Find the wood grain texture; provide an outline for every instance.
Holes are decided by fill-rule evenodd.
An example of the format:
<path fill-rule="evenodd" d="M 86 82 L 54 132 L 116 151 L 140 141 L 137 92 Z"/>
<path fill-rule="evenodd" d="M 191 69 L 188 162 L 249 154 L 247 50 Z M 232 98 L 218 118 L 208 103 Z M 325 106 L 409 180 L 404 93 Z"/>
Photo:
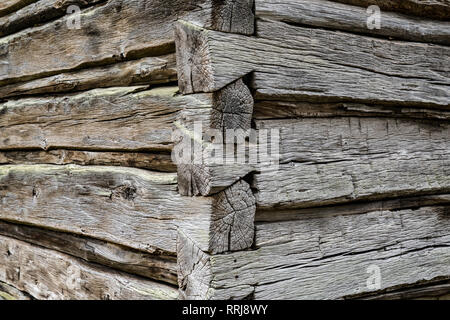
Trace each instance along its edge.
<path fill-rule="evenodd" d="M 194 196 L 201 195 L 205 196 L 220 192 L 241 179 L 251 171 L 250 166 L 243 164 L 225 164 L 226 159 L 222 159 L 224 164 L 220 164 L 212 159 L 218 155 L 212 155 L 212 148 L 222 148 L 225 142 L 227 130 L 241 130 L 246 133 L 251 127 L 251 121 L 253 109 L 253 98 L 251 92 L 241 79 L 212 94 L 212 105 L 197 105 L 186 106 L 181 113 L 177 126 L 180 130 L 174 152 L 181 155 L 189 144 L 192 148 L 193 155 L 187 159 L 177 163 L 178 171 L 178 183 L 180 194 L 187 196 Z M 200 123 L 203 137 L 197 137 L 196 129 Z M 233 149 L 232 154 L 236 153 Z"/>
<path fill-rule="evenodd" d="M 81 9 L 105 1 L 103 0 L 40 0 L 6 16 L 0 18 L 0 36 L 3 36 L 14 33 L 29 27 L 33 27 L 35 25 L 44 23 L 61 17 L 67 15 L 67 10 L 70 6 L 74 5 Z"/>
<path fill-rule="evenodd" d="M 176 172 L 177 168 L 171 159 L 171 155 L 162 153 L 134 152 L 106 152 L 82 151 L 63 149 L 55 149 L 57 150 L 39 151 L 12 151 L 0 152 L 0 164 L 24 164 L 28 165 L 37 164 L 49 164 L 64 165 L 69 164 L 88 165 L 132 167 L 145 169 L 164 172 Z"/>
<path fill-rule="evenodd" d="M 376 4 L 383 10 L 388 11 L 395 11 L 407 14 L 435 19 L 450 20 L 450 2 L 447 0 L 404 0 L 400 1 L 392 0 L 333 0 L 335 1 L 349 4 L 362 6 L 366 8 L 371 5 Z"/>
<path fill-rule="evenodd" d="M 369 266 L 374 265 L 380 267 L 381 283 L 380 290 L 437 281 L 448 279 L 450 275 L 450 262 L 449 207 L 427 207 L 411 210 L 377 211 L 366 214 L 329 217 L 322 217 L 294 222 L 256 224 L 256 250 L 236 252 L 226 255 L 218 255 L 208 258 L 212 280 L 208 290 L 214 294 L 209 297 L 217 299 L 225 299 L 234 298 L 236 292 L 242 293 L 246 291 L 253 299 L 342 299 L 348 296 L 373 292 L 367 286 L 367 281 L 372 274 L 366 272 Z"/>
<path fill-rule="evenodd" d="M 261 18 L 280 21 L 292 24 L 344 31 L 354 33 L 367 34 L 428 43 L 435 43 L 447 45 L 450 44 L 450 23 L 430 20 L 425 20 L 389 12 L 382 12 L 380 29 L 369 29 L 367 26 L 367 20 L 369 16 L 366 11 L 367 7 L 352 6 L 324 0 L 265 0 L 256 2 L 256 16 Z"/>
<path fill-rule="evenodd" d="M 176 229 L 181 225 L 188 229 L 203 249 L 208 250 L 208 229 L 210 222 L 212 199 L 196 199 L 180 196 L 177 191 L 176 174 L 168 173 L 160 173 L 131 168 L 69 165 L 62 166 L 44 165 L 0 165 L 0 196 L 2 200 L 0 219 L 20 224 L 39 226 L 58 231 L 72 233 L 126 246 L 153 254 L 174 255 L 176 248 Z"/>
<path fill-rule="evenodd" d="M 84 70 L 68 72 L 25 82 L 8 85 L 0 87 L 0 98 L 15 97 L 25 95 L 36 95 L 40 94 L 70 92 L 88 90 L 98 88 L 102 88 L 124 86 L 147 85 L 158 85 L 177 81 L 177 74 L 174 54 L 156 57 L 149 57 L 105 66 L 95 67 Z"/>
<path fill-rule="evenodd" d="M 39 0 L 2 0 L 0 4 L 0 16 L 3 16 L 10 13 L 20 9 L 28 5 L 38 1 Z"/>
<path fill-rule="evenodd" d="M 264 100 L 255 102 L 253 118 L 258 120 L 271 119 L 316 118 L 330 118 L 338 116 L 363 117 L 398 118 L 430 119 L 450 121 L 450 110 L 430 108 L 417 108 L 397 105 L 391 106 L 375 105 L 356 103 L 349 103 L 345 102 L 339 103 L 312 103 L 297 101 L 276 101 Z"/>
<path fill-rule="evenodd" d="M 109 267 L 118 270 L 172 284 L 177 285 L 176 257 L 172 255 L 160 254 L 151 254 L 126 247 L 87 237 L 81 237 L 76 235 L 23 225 L 18 225 L 0 221 L 0 235 L 30 243 L 42 247 L 70 255 L 84 260 L 88 262 L 94 263 Z"/>
<path fill-rule="evenodd" d="M 2 236 L 0 236 L 0 280 L 30 294 L 36 299 L 55 300 L 71 299 L 76 300 L 96 299 L 131 300 L 148 300 L 177 299 L 177 290 L 173 287 L 113 270 L 94 264 L 90 264 L 82 260 L 54 251 Z"/>
<path fill-rule="evenodd" d="M 438 193 L 448 193 L 450 189 L 450 158 L 448 152 L 450 148 L 450 125 L 446 122 L 431 122 L 400 119 L 356 118 L 317 118 L 256 121 L 257 129 L 279 128 L 280 132 L 280 169 L 255 174 L 252 185 L 254 189 L 258 207 L 262 208 L 277 207 L 311 207 L 365 200 L 371 200 Z"/>
<path fill-rule="evenodd" d="M 31 297 L 26 293 L 19 290 L 14 287 L 7 284 L 1 281 L 0 282 L 0 300 L 31 300 Z"/>
<path fill-rule="evenodd" d="M 184 60 L 191 64 L 185 68 L 193 72 L 179 72 L 180 90 L 184 93 L 216 91 L 250 72 L 254 72 L 251 84 L 257 100 L 276 100 L 318 102 L 350 102 L 405 106 L 427 106 L 449 108 L 449 77 L 448 60 L 450 56 L 448 47 L 408 42 L 399 42 L 333 31 L 300 27 L 277 21 L 257 20 L 257 37 L 249 37 L 205 30 L 184 22 L 179 22 L 176 26 L 177 55 L 185 55 Z"/>
<path fill-rule="evenodd" d="M 176 97 L 177 87 L 163 87 L 140 92 L 146 87 L 122 87 L 118 88 L 97 89 L 72 95 L 64 96 L 29 98 L 18 100 L 12 100 L 0 105 L 0 126 L 2 130 L 2 137 L 0 143 L 0 150 L 9 150 L 38 149 L 47 150 L 57 148 L 65 148 L 82 150 L 129 151 L 148 151 L 155 150 L 169 152 L 172 148 L 172 139 L 173 123 L 177 118 L 177 114 L 189 100 L 180 96 Z"/>

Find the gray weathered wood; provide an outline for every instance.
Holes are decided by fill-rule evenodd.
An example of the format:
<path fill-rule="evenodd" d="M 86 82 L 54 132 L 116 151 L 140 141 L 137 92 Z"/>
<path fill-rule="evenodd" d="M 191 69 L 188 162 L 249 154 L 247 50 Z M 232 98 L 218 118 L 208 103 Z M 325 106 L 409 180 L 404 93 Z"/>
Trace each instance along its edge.
<path fill-rule="evenodd" d="M 67 10 L 72 4 L 79 8 L 83 8 L 94 5 L 105 0 L 42 0 L 31 4 L 21 9 L 6 16 L 0 18 L 0 36 L 3 36 L 17 32 L 26 28 L 52 20 L 63 16 L 67 14 Z"/>
<path fill-rule="evenodd" d="M 39 151 L 12 151 L 0 152 L 0 164 L 54 164 L 63 165 L 68 164 L 89 165 L 133 167 L 165 172 L 176 172 L 177 168 L 171 159 L 171 155 L 162 153 L 134 152 L 108 152 L 82 151 L 63 149 L 55 149 L 57 150 Z"/>
<path fill-rule="evenodd" d="M 450 125 L 446 122 L 432 122 L 402 119 L 351 118 L 312 118 L 256 121 L 256 129 L 280 129 L 280 166 L 278 170 L 266 171 L 254 175 L 253 184 L 257 205 L 261 208 L 278 207 L 308 207 L 328 205 L 359 200 L 379 199 L 435 193 L 448 193 L 450 189 L 450 157 L 448 151 L 450 147 Z"/>
<path fill-rule="evenodd" d="M 3 16 L 10 13 L 20 9 L 30 4 L 39 1 L 37 0 L 2 0 L 0 3 L 0 16 Z"/>
<path fill-rule="evenodd" d="M 397 11 L 402 13 L 420 16 L 435 19 L 450 20 L 450 2 L 447 0 L 403 0 L 399 1 L 395 0 L 333 0 L 335 1 L 350 4 L 362 6 L 366 8 L 374 4 L 378 5 L 383 11 Z"/>
<path fill-rule="evenodd" d="M 300 118 L 323 117 L 328 118 L 338 116 L 376 117 L 429 119 L 446 120 L 450 120 L 450 110 L 427 108 L 416 108 L 396 105 L 392 106 L 372 105 L 367 104 L 351 103 L 344 102 L 340 103 L 314 103 L 287 101 L 268 101 L 257 101 L 255 104 L 253 118 L 261 120 L 266 119 Z"/>
<path fill-rule="evenodd" d="M 146 87 L 125 87 L 117 88 L 97 89 L 73 95 L 65 96 L 30 98 L 18 100 L 12 100 L 0 105 L 0 125 L 2 132 L 2 137 L 0 143 L 0 150 L 29 149 L 41 149 L 66 148 L 84 150 L 133 151 L 147 151 L 151 150 L 170 151 L 172 147 L 172 139 L 173 123 L 177 117 L 177 113 L 193 99 L 175 96 L 178 87 L 163 87 L 141 92 Z"/>
<path fill-rule="evenodd" d="M 157 300 L 168 299 L 176 299 L 178 295 L 176 289 L 170 286 L 109 269 L 95 264 L 90 264 L 82 260 L 57 252 L 10 238 L 0 236 L 0 280 L 30 294 L 37 299 L 53 300 L 70 299 L 112 299 L 116 300 L 133 299 Z"/>
<path fill-rule="evenodd" d="M 354 33 L 371 34 L 399 39 L 429 43 L 450 44 L 450 23 L 430 20 L 425 20 L 389 12 L 382 12 L 380 29 L 369 29 L 367 26 L 367 20 L 369 16 L 366 11 L 367 7 L 363 7 L 347 5 L 325 0 L 264 0 L 256 2 L 256 13 L 257 17 L 280 21 L 288 23 L 329 29 L 346 31 Z"/>
<path fill-rule="evenodd" d="M 13 84 L 0 87 L 0 98 L 5 98 L 26 95 L 34 95 L 48 93 L 55 93 L 88 90 L 96 88 L 101 88 L 121 86 L 148 85 L 156 85 L 173 82 L 177 80 L 175 57 L 173 54 L 156 57 L 149 57 L 110 65 L 91 68 L 84 70 L 68 72 L 26 82 Z"/>
<path fill-rule="evenodd" d="M 184 93 L 216 91 L 250 72 L 254 72 L 251 85 L 255 92 L 256 99 L 320 102 L 350 101 L 375 104 L 396 104 L 400 106 L 424 106 L 449 107 L 449 69 L 450 47 L 409 42 L 395 42 L 387 40 L 327 30 L 306 28 L 287 24 L 280 21 L 257 20 L 258 37 L 249 37 L 205 30 L 183 21 L 176 24 L 176 39 L 179 61 L 186 62 L 185 72 L 179 72 L 180 90 Z"/>
<path fill-rule="evenodd" d="M 17 289 L 1 281 L 0 282 L 0 300 L 31 300 L 31 298 L 28 294 Z"/>
<path fill-rule="evenodd" d="M 39 228 L 23 225 L 17 225 L 0 221 L 0 235 L 30 243 L 42 247 L 80 258 L 89 262 L 100 264 L 111 268 L 172 284 L 177 284 L 176 257 L 172 255 L 160 254 L 151 254 L 122 246 L 91 238 L 85 237 Z"/>
<path fill-rule="evenodd" d="M 244 164 L 226 164 L 223 158 L 224 165 L 210 160 L 212 156 L 210 149 L 212 144 L 221 146 L 225 142 L 227 129 L 246 131 L 251 128 L 251 120 L 253 109 L 253 98 L 247 86 L 240 79 L 223 89 L 213 93 L 211 105 L 191 105 L 184 108 L 177 125 L 180 131 L 174 151 L 180 154 L 186 149 L 186 144 L 191 145 L 193 154 L 188 161 L 178 162 L 178 183 L 180 194 L 188 196 L 194 196 L 201 195 L 205 196 L 219 192 L 230 186 L 248 174 L 251 170 L 249 166 Z M 203 136 L 199 142 L 194 129 L 201 123 Z M 214 129 L 216 134 L 211 134 Z"/>
<path fill-rule="evenodd" d="M 444 207 L 426 207 L 412 210 L 376 211 L 365 214 L 324 217 L 293 222 L 256 224 L 256 249 L 252 251 L 244 251 L 223 255 L 215 255 L 203 262 L 208 270 L 202 270 L 202 274 L 210 274 L 212 281 L 206 284 L 207 289 L 202 288 L 202 292 L 209 292 L 208 298 L 219 299 L 239 298 L 243 295 L 258 299 L 338 299 L 375 291 L 367 287 L 367 281 L 372 274 L 367 271 L 368 266 L 376 266 L 380 268 L 381 282 L 380 290 L 424 283 L 450 278 L 450 231 L 449 206 Z M 189 295 L 195 297 L 195 292 Z"/>

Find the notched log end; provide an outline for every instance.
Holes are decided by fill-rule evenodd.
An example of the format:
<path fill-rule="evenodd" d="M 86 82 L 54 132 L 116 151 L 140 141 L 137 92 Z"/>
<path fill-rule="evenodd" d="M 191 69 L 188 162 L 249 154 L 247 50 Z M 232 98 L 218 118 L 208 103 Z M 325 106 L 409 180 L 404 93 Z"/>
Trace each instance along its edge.
<path fill-rule="evenodd" d="M 255 28 L 254 0 L 213 0 L 212 15 L 212 29 L 219 31 L 241 34 L 248 35 L 254 34 Z"/>
<path fill-rule="evenodd" d="M 189 94 L 197 92 L 209 92 L 214 91 L 214 81 L 213 72 L 207 38 L 208 31 L 187 22 L 179 20 L 175 25 L 175 36 L 178 76 L 180 92 L 184 94 Z"/>
<path fill-rule="evenodd" d="M 208 195 L 211 191 L 211 179 L 210 172 L 208 167 L 202 164 L 177 164 L 178 171 L 178 189 L 180 194 L 184 196 L 193 196 Z"/>
<path fill-rule="evenodd" d="M 242 180 L 240 180 L 232 186 L 216 195 L 213 202 L 213 209 L 210 233 L 210 253 L 215 254 L 230 251 L 236 251 L 248 249 L 252 246 L 254 239 L 254 225 L 256 206 L 255 198 L 252 193 L 249 184 Z"/>

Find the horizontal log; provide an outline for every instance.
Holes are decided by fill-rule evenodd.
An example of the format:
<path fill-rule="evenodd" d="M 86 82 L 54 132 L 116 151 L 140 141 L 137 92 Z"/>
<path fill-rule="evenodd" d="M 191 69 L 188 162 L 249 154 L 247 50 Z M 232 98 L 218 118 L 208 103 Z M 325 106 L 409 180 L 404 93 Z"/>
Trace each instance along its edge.
<path fill-rule="evenodd" d="M 406 106 L 421 106 L 449 108 L 449 70 L 447 61 L 450 54 L 450 47 L 410 42 L 394 42 L 389 40 L 320 29 L 305 28 L 281 22 L 261 19 L 257 21 L 257 37 L 249 37 L 204 30 L 186 22 L 180 22 L 176 25 L 177 63 L 185 66 L 182 70 L 178 68 L 180 90 L 184 93 L 216 91 L 249 73 L 254 72 L 251 84 L 257 100 L 276 100 L 318 102 L 353 102 L 375 104 Z M 195 50 L 183 50 L 187 43 L 196 43 Z"/>
<path fill-rule="evenodd" d="M 449 206 L 442 207 L 427 207 L 411 210 L 376 211 L 365 214 L 321 217 L 294 222 L 266 223 L 256 225 L 256 249 L 252 251 L 244 251 L 223 255 L 208 256 L 202 258 L 203 263 L 195 266 L 184 288 L 184 292 L 191 288 L 190 296 L 199 295 L 203 298 L 224 299 L 250 297 L 256 299 L 341 299 L 354 295 L 413 285 L 420 283 L 425 284 L 450 278 L 450 228 Z M 204 284 L 201 291 L 197 291 L 197 287 L 189 287 L 192 279 L 212 279 Z M 380 278 L 379 286 L 373 287 L 368 285 L 376 274 L 373 270 L 378 270 Z"/>
<path fill-rule="evenodd" d="M 132 167 L 165 172 L 176 172 L 177 168 L 171 159 L 171 154 L 139 152 L 100 152 L 82 151 L 62 149 L 45 151 L 12 151 L 0 152 L 0 164 L 52 164 L 63 165 L 67 164 L 88 165 L 113 166 Z"/>
<path fill-rule="evenodd" d="M 177 290 L 173 287 L 113 270 L 94 264 L 90 264 L 82 260 L 57 252 L 0 235 L 0 280 L 30 294 L 36 299 L 51 300 L 61 300 L 65 299 L 80 300 L 96 299 L 131 300 L 164 300 L 177 298 Z"/>
<path fill-rule="evenodd" d="M 302 118 L 322 117 L 329 118 L 339 116 L 364 117 L 408 118 L 423 119 L 450 120 L 450 110 L 441 109 L 419 108 L 396 106 L 390 106 L 363 104 L 342 102 L 343 103 L 314 103 L 287 101 L 270 101 L 257 101 L 255 104 L 253 117 L 258 120 L 271 119 Z"/>
<path fill-rule="evenodd" d="M 420 121 L 401 119 L 355 118 L 308 118 L 295 119 L 256 121 L 256 129 L 280 129 L 280 166 L 278 170 L 265 171 L 254 174 L 253 185 L 258 207 L 262 209 L 273 207 L 311 207 L 365 200 L 372 200 L 435 193 L 448 193 L 450 189 L 450 158 L 448 152 L 450 148 L 450 127 L 448 123 Z"/>
<path fill-rule="evenodd" d="M 407 17 L 403 15 L 389 12 L 382 12 L 380 28 L 368 29 L 367 22 L 369 16 L 366 11 L 367 7 L 363 7 L 347 5 L 325 0 L 265 0 L 256 2 L 256 16 L 260 18 L 282 21 L 286 23 L 317 27 L 328 29 L 341 30 L 354 33 L 369 34 L 421 42 L 443 44 L 447 45 L 450 44 L 450 23 L 430 20 L 423 20 L 412 17 Z"/>
<path fill-rule="evenodd" d="M 54 250 L 63 253 L 82 259 L 88 262 L 95 263 L 129 273 L 177 285 L 176 257 L 172 255 L 160 254 L 151 254 L 122 246 L 91 238 L 85 237 L 81 237 L 76 235 L 23 225 L 17 225 L 0 221 L 0 235 L 29 243 L 41 247 Z"/>
<path fill-rule="evenodd" d="M 8 85 L 0 87 L 0 98 L 16 97 L 23 95 L 34 95 L 48 93 L 55 93 L 81 91 L 99 88 L 142 85 L 156 85 L 174 82 L 177 80 L 176 66 L 174 54 L 155 57 L 149 57 L 105 66 L 95 67 L 84 70 L 61 73 L 51 76 L 25 82 Z"/>
<path fill-rule="evenodd" d="M 112 0 L 101 6 L 81 11 L 80 18 L 81 28 L 73 28 L 73 17 L 68 15 L 44 25 L 24 30 L 16 34 L 5 37 L 0 42 L 0 85 L 48 76 L 67 71 L 90 66 L 96 66 L 109 63 L 174 52 L 173 23 L 179 19 L 183 18 L 205 27 L 213 27 L 218 18 L 222 16 L 225 31 L 231 24 L 229 20 L 235 11 L 245 15 L 244 9 L 246 3 L 251 9 L 253 1 L 247 0 L 238 1 L 244 6 L 235 5 L 235 1 L 228 1 L 194 0 L 190 1 L 172 0 L 157 0 L 150 3 L 145 0 L 128 1 L 120 0 Z M 29 63 L 23 64 L 25 58 Z M 255 25 L 252 19 L 251 26 Z M 59 56 L 59 52 L 65 53 Z"/>
<path fill-rule="evenodd" d="M 30 4 L 39 1 L 37 0 L 2 0 L 0 4 L 0 16 L 3 16 L 20 9 Z"/>
<path fill-rule="evenodd" d="M 194 99 L 175 96 L 178 87 L 163 87 L 141 92 L 135 92 L 146 87 L 126 87 L 118 88 L 97 89 L 68 96 L 61 96 L 12 100 L 0 105 L 0 127 L 2 127 L 2 138 L 0 142 L 0 150 L 47 149 L 63 148 L 98 151 L 170 151 L 172 147 L 172 139 L 173 123 L 177 118 L 177 112 Z"/>
<path fill-rule="evenodd" d="M 0 36 L 2 37 L 6 35 L 14 33 L 29 27 L 49 21 L 63 16 L 67 14 L 67 10 L 70 6 L 74 5 L 79 8 L 83 8 L 94 5 L 103 1 L 104 0 L 42 0 L 31 4 L 11 14 L 0 18 Z"/>
<path fill-rule="evenodd" d="M 0 281 L 0 300 L 31 300 L 31 297 L 27 294 L 5 283 Z"/>
<path fill-rule="evenodd" d="M 383 11 L 394 11 L 417 16 L 435 19 L 450 20 L 450 3 L 446 0 L 404 0 L 400 1 L 392 0 L 333 0 L 338 2 L 361 6 L 366 8 L 374 4 L 378 5 Z"/>

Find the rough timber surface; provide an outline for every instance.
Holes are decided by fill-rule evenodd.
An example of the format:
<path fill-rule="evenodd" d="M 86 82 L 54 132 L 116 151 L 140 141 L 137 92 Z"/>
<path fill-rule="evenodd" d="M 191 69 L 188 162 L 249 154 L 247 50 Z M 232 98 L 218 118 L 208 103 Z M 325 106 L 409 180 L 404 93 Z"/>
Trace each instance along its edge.
<path fill-rule="evenodd" d="M 216 91 L 253 71 L 251 85 L 257 100 L 300 100 L 310 102 L 351 102 L 405 106 L 424 106 L 448 109 L 449 103 L 450 87 L 449 67 L 450 47 L 420 43 L 395 41 L 327 30 L 306 28 L 277 21 L 259 19 L 257 23 L 257 37 L 249 37 L 206 30 L 185 22 L 176 23 L 177 60 L 185 66 L 178 74 L 180 90 L 184 93 Z M 195 50 L 183 50 L 190 43 L 197 43 Z"/>
<path fill-rule="evenodd" d="M 381 283 L 380 291 L 444 280 L 450 277 L 450 223 L 448 206 L 437 206 L 412 209 L 375 211 L 365 214 L 329 216 L 307 219 L 301 221 L 257 224 L 255 250 L 237 252 L 226 255 L 209 256 L 195 251 L 186 246 L 192 253 L 193 267 L 183 269 L 188 271 L 178 279 L 185 284 L 181 288 L 181 295 L 186 298 L 239 299 L 250 297 L 257 299 L 340 299 L 366 293 L 377 293 L 367 287 L 367 281 L 372 274 L 367 272 L 369 266 L 380 267 Z"/>
<path fill-rule="evenodd" d="M 167 300 L 176 299 L 178 295 L 176 289 L 170 286 L 109 269 L 95 264 L 90 264 L 82 260 L 54 251 L 6 237 L 0 235 L 0 280 L 30 294 L 34 298 L 38 299 L 55 300 L 69 299 L 84 300 L 88 299 L 121 300 L 127 299 L 134 300 Z"/>

